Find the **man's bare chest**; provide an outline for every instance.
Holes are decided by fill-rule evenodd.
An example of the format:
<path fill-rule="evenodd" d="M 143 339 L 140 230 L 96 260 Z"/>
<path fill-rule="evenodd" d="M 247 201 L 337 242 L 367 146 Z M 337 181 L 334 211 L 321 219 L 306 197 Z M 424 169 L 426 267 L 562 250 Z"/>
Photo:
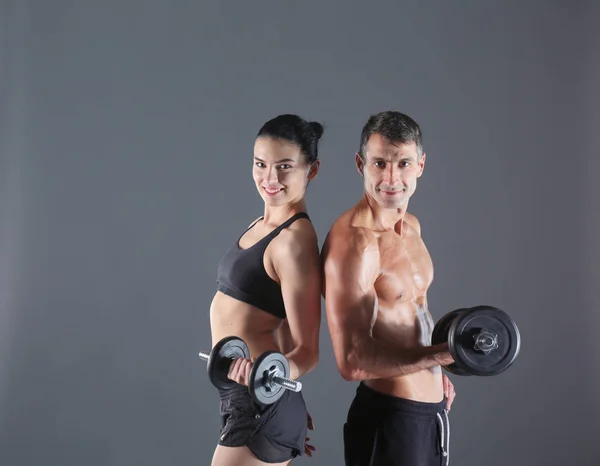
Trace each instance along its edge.
<path fill-rule="evenodd" d="M 391 233 L 380 236 L 378 240 L 380 262 L 379 275 L 375 285 L 379 300 L 387 303 L 417 300 L 425 295 L 433 279 L 433 264 L 428 251 L 420 237 L 416 235 L 404 237 Z"/>

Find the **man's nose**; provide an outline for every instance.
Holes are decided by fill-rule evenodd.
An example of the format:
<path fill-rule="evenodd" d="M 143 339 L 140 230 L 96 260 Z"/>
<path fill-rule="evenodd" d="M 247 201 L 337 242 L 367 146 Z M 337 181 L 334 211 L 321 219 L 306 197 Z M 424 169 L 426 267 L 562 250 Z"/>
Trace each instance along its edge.
<path fill-rule="evenodd" d="M 390 165 L 385 171 L 384 177 L 384 181 L 391 186 L 393 186 L 399 182 L 401 173 L 399 168 L 394 165 L 390 164 Z"/>

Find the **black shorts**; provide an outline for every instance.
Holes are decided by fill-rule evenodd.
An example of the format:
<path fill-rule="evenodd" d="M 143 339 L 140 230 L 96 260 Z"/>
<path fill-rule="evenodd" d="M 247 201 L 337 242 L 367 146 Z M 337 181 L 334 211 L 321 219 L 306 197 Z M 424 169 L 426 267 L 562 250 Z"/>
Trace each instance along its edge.
<path fill-rule="evenodd" d="M 356 395 L 349 410 L 343 433 L 345 462 L 346 466 L 440 466 L 449 464 L 449 425 L 445 399 L 438 403 L 425 403 L 396 397 L 378 392 L 361 383 L 357 388 Z"/>
<path fill-rule="evenodd" d="M 220 400 L 221 428 L 219 445 L 230 447 L 246 446 L 260 460 L 267 463 L 275 463 L 287 461 L 297 456 L 303 455 L 308 426 L 308 415 L 305 403 L 301 392 L 286 390 L 281 398 L 274 403 L 269 405 L 258 404 L 250 396 L 247 386 L 237 385 L 233 388 L 228 390 L 220 390 Z"/>

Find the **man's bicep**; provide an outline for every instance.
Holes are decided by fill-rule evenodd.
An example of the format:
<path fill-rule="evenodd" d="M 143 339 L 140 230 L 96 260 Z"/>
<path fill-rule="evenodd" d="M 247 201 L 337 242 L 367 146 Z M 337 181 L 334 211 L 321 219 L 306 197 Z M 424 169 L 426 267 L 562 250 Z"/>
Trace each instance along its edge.
<path fill-rule="evenodd" d="M 331 336 L 336 354 L 336 358 L 345 357 L 347 352 L 351 351 L 353 343 L 356 339 L 370 334 L 375 308 L 376 297 L 374 286 L 376 276 L 368 252 L 353 250 L 349 246 L 337 251 L 332 250 L 326 259 L 324 265 L 324 272 L 326 288 L 325 297 L 325 307 Z"/>
<path fill-rule="evenodd" d="M 335 325 L 352 331 L 355 326 L 363 328 L 365 322 L 370 322 L 372 316 L 374 303 L 376 299 L 373 280 L 368 280 L 368 272 L 361 269 L 352 269 L 348 267 L 343 267 L 338 271 L 332 273 L 326 269 L 325 274 L 326 287 L 325 302 L 329 318 Z"/>

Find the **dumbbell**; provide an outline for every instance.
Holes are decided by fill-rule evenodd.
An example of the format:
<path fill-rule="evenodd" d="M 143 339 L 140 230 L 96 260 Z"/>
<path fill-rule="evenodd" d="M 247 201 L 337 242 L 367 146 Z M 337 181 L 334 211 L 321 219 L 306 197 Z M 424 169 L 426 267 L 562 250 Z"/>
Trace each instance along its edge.
<path fill-rule="evenodd" d="M 443 367 L 447 371 L 457 375 L 493 376 L 505 371 L 514 363 L 520 351 L 521 342 L 519 330 L 513 319 L 505 312 L 495 307 L 482 305 L 469 308 L 458 309 L 448 313 L 438 320 L 432 332 L 432 345 L 448 342 L 449 350 L 455 362 Z"/>
<path fill-rule="evenodd" d="M 248 386 L 249 392 L 254 401 L 265 405 L 274 403 L 283 396 L 285 389 L 300 392 L 303 383 L 289 379 L 290 370 L 288 360 L 282 353 L 275 351 L 267 351 L 259 356 L 252 364 Z M 241 338 L 230 336 L 222 339 L 214 346 L 210 352 L 200 351 L 199 356 L 202 360 L 207 361 L 207 370 L 210 382 L 218 389 L 229 389 L 238 384 L 227 377 L 231 363 L 238 358 L 250 358 L 250 352 L 246 343 Z"/>

